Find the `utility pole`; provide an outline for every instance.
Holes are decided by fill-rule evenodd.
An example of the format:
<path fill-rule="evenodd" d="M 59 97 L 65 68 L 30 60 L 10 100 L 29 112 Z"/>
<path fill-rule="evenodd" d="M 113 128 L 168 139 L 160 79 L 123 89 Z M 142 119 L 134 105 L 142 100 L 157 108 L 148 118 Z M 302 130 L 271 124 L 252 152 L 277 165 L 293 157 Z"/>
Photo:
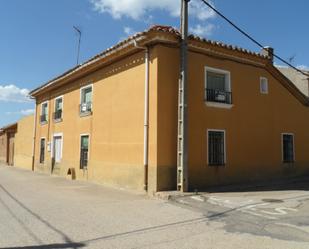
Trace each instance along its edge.
<path fill-rule="evenodd" d="M 188 149 L 187 114 L 187 52 L 187 48 L 188 26 L 188 4 L 191 0 L 181 0 L 181 43 L 180 48 L 181 52 L 180 71 L 179 85 L 178 104 L 178 128 L 177 161 L 177 190 L 183 192 L 188 191 Z"/>
<path fill-rule="evenodd" d="M 79 60 L 80 50 L 81 36 L 82 34 L 80 29 L 75 26 L 72 27 L 75 29 L 79 36 L 78 43 L 77 59 L 77 67 L 79 64 Z"/>

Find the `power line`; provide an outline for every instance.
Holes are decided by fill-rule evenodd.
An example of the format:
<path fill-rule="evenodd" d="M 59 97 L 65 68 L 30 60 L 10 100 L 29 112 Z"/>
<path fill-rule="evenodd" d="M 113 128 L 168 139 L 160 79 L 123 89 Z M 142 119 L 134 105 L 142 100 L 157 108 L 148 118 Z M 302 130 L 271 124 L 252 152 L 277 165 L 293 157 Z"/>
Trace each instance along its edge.
<path fill-rule="evenodd" d="M 245 36 L 250 40 L 261 48 L 263 49 L 266 47 L 259 42 L 243 30 L 234 23 L 220 12 L 216 9 L 210 4 L 205 0 L 201 0 L 201 1 L 226 21 L 237 30 Z M 271 54 L 280 61 L 284 63 L 295 70 L 304 75 L 308 77 L 309 77 L 309 74 L 306 73 L 294 66 L 290 63 L 285 60 L 281 57 L 270 51 Z"/>

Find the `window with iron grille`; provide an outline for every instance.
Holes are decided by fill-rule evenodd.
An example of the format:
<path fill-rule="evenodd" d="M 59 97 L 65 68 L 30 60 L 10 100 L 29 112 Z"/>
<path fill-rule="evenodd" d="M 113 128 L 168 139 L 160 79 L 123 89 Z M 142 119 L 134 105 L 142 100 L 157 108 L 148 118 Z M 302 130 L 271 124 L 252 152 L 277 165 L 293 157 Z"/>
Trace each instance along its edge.
<path fill-rule="evenodd" d="M 208 133 L 208 165 L 212 166 L 216 166 L 225 165 L 225 131 L 215 130 L 209 130 Z"/>
<path fill-rule="evenodd" d="M 41 138 L 40 143 L 40 163 L 43 164 L 45 160 L 45 138 Z"/>
<path fill-rule="evenodd" d="M 289 163 L 294 162 L 295 158 L 294 157 L 294 135 L 292 134 L 282 134 L 282 140 L 283 158 L 283 162 L 285 163 Z"/>
<path fill-rule="evenodd" d="M 216 102 L 226 104 L 232 104 L 232 97 L 230 79 L 230 73 L 227 71 L 211 68 L 206 67 L 206 78 L 205 101 L 210 102 Z"/>
<path fill-rule="evenodd" d="M 88 164 L 89 147 L 89 135 L 82 135 L 81 138 L 81 144 L 80 149 L 81 147 L 80 156 L 80 169 L 82 169 L 87 168 Z"/>

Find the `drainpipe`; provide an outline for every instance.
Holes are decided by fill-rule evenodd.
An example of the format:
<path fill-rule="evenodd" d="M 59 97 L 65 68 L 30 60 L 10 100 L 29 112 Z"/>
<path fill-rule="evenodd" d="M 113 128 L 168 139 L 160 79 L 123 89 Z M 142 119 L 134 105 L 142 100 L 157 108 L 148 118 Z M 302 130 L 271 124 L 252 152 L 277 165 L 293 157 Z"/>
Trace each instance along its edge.
<path fill-rule="evenodd" d="M 37 119 L 36 121 L 37 117 L 37 103 L 35 103 L 35 107 L 34 120 L 33 137 L 32 153 L 32 171 L 34 171 L 35 157 L 35 151 L 36 135 L 36 131 L 37 121 L 36 123 Z"/>
<path fill-rule="evenodd" d="M 139 46 L 135 39 L 134 42 L 134 46 L 141 49 L 145 50 L 145 85 L 144 106 L 144 147 L 143 154 L 144 174 L 144 190 L 147 191 L 148 189 L 148 162 L 149 154 L 148 156 L 149 140 L 149 48 L 145 46 Z"/>

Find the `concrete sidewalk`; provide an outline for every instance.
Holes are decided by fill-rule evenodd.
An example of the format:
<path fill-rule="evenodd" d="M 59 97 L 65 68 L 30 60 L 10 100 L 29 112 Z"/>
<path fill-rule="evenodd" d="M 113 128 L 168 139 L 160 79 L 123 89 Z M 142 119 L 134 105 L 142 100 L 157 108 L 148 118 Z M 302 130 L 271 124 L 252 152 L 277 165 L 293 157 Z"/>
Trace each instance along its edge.
<path fill-rule="evenodd" d="M 86 182 L 73 181 L 9 167 L 0 166 L 0 248 L 101 248 L 175 248 L 179 249 L 202 248 L 222 248 L 226 249 L 233 248 L 308 248 L 308 243 L 301 241 L 290 241 L 243 232 L 226 231 L 226 221 L 219 219 L 212 219 L 212 211 L 205 210 L 201 212 L 190 208 L 183 208 L 176 203 L 150 198 L 145 195 L 111 188 Z"/>

